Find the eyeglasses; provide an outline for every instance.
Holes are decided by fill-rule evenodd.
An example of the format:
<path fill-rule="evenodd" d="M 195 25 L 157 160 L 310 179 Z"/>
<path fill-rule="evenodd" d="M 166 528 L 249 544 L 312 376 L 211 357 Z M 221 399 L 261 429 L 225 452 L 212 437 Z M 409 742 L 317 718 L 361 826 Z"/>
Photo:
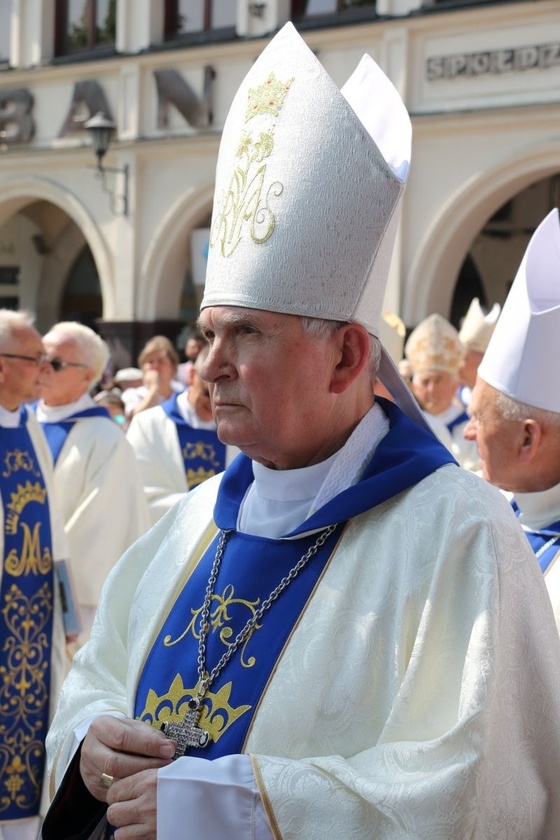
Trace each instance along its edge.
<path fill-rule="evenodd" d="M 21 354 L 7 353 L 0 353 L 0 356 L 8 358 L 17 359 L 28 361 L 34 363 L 37 367 L 41 366 L 44 362 L 48 360 L 45 354 L 41 353 L 34 356 L 25 355 Z"/>
<path fill-rule="evenodd" d="M 81 363 L 74 363 L 62 360 L 56 357 L 52 358 L 48 356 L 44 356 L 45 360 L 52 368 L 55 373 L 70 367 L 79 368 L 88 368 L 89 366 L 85 364 Z"/>

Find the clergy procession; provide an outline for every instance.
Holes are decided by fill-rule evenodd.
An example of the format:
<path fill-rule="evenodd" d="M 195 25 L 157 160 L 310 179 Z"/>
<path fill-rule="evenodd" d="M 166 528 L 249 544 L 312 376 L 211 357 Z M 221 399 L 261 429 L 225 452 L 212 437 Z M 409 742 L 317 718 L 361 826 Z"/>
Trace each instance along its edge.
<path fill-rule="evenodd" d="M 560 473 L 560 373 L 554 364 L 560 344 L 560 218 L 554 208 L 534 231 L 502 309 L 473 299 L 458 329 L 436 311 L 407 332 L 401 318 L 383 305 L 411 156 L 411 120 L 395 87 L 367 54 L 340 90 L 290 22 L 275 35 L 249 70 L 231 104 L 219 147 L 207 270 L 197 329 L 186 337 L 186 363 L 166 336 L 153 336 L 141 351 L 137 365 L 110 377 L 110 349 L 92 328 L 63 320 L 40 336 L 30 312 L 0 310 L 0 400 L 2 556 L 0 579 L 0 840 L 171 840 L 188 835 L 231 840 L 558 840 L 560 836 Z"/>

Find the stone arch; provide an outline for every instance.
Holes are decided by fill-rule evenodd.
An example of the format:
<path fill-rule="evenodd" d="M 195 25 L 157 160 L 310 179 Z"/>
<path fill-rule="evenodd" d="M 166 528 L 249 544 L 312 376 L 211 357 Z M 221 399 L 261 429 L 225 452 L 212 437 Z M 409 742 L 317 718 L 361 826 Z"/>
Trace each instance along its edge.
<path fill-rule="evenodd" d="M 138 294 L 138 317 L 142 320 L 155 320 L 159 318 L 176 318 L 178 310 L 184 275 L 178 271 L 178 266 L 184 268 L 187 263 L 189 254 L 189 234 L 210 213 L 215 186 L 211 184 L 201 189 L 193 188 L 186 191 L 175 203 L 164 217 L 155 232 L 142 264 Z"/>
<path fill-rule="evenodd" d="M 442 207 L 430 226 L 413 261 L 406 285 L 402 317 L 408 325 L 413 325 L 431 313 L 437 312 L 448 318 L 456 280 L 473 241 L 481 229 L 481 219 L 488 219 L 507 201 L 533 183 L 557 173 L 560 167 L 560 145 L 550 146 L 529 150 L 525 155 L 513 157 L 499 166 L 479 173 L 454 193 Z"/>
<path fill-rule="evenodd" d="M 89 245 L 98 271 L 103 300 L 103 316 L 106 320 L 115 316 L 115 286 L 113 265 L 108 247 L 90 213 L 78 199 L 50 180 L 39 176 L 30 176 L 23 178 L 19 177 L 0 179 L 0 227 L 10 218 L 31 202 L 41 200 L 51 203 L 67 214 L 77 227 L 69 234 L 67 243 L 75 257 L 78 240 L 83 246 L 83 239 Z M 59 263 L 58 267 L 53 259 L 47 259 L 38 295 L 38 302 L 45 301 L 46 288 L 45 277 L 55 278 L 56 282 L 55 289 L 66 280 Z M 59 276 L 55 277 L 57 270 Z"/>

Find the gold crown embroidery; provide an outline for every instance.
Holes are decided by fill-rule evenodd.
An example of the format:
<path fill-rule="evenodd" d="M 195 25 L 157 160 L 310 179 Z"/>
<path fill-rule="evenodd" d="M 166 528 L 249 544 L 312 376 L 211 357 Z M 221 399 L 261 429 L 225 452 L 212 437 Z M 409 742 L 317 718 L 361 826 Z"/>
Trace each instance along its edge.
<path fill-rule="evenodd" d="M 177 674 L 166 694 L 158 695 L 152 688 L 148 691 L 145 708 L 138 718 L 156 728 L 160 728 L 163 723 L 181 723 L 184 717 L 185 705 L 196 694 L 197 686 L 193 689 L 185 689 L 181 674 Z M 216 692 L 208 691 L 203 702 L 199 725 L 210 734 L 211 739 L 215 742 L 244 714 L 251 709 L 251 705 L 242 705 L 236 708 L 229 703 L 233 684 L 229 682 L 223 686 Z"/>
<path fill-rule="evenodd" d="M 216 474 L 216 470 L 214 469 L 205 470 L 201 466 L 196 470 L 188 469 L 186 473 L 187 486 L 190 489 L 197 486 Z"/>
<path fill-rule="evenodd" d="M 248 95 L 248 102 L 245 120 L 246 123 L 253 117 L 260 114 L 270 114 L 274 116 L 278 116 L 290 87 L 294 80 L 295 76 L 284 82 L 276 79 L 274 72 L 272 70 L 265 82 L 256 88 L 250 88 Z"/>

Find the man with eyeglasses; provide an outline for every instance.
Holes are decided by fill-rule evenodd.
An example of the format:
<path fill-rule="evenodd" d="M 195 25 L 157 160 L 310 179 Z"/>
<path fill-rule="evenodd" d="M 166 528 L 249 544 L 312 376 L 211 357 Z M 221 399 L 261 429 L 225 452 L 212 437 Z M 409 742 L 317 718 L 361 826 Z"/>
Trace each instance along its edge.
<path fill-rule="evenodd" d="M 64 651 L 65 641 L 53 561 L 65 556 L 66 546 L 61 519 L 53 504 L 54 486 L 50 453 L 33 413 L 25 404 L 36 399 L 47 368 L 41 337 L 33 326 L 33 317 L 28 313 L 0 309 L 0 549 L 3 557 L 0 572 L 0 734 L 1 751 L 0 796 L 0 840 L 34 840 L 39 829 L 45 760 L 44 739 L 57 701 L 64 670 Z"/>
<path fill-rule="evenodd" d="M 212 476 L 223 471 L 239 451 L 237 447 L 225 446 L 218 438 L 207 384 L 200 377 L 200 371 L 208 352 L 207 345 L 199 353 L 194 363 L 190 387 L 182 392 L 177 393 L 160 405 L 145 410 L 133 416 L 127 433 L 127 437 L 135 452 L 139 465 L 152 523 L 156 522 L 187 492 L 193 489 Z"/>
<path fill-rule="evenodd" d="M 55 484 L 61 506 L 70 553 L 70 564 L 82 621 L 82 631 L 78 640 L 79 646 L 88 638 L 102 586 L 108 573 L 124 551 L 149 528 L 150 521 L 134 453 L 122 432 L 112 420 L 106 408 L 96 405 L 89 391 L 101 377 L 109 359 L 109 351 L 105 342 L 89 327 L 75 322 L 61 322 L 52 327 L 43 339 L 48 361 L 41 382 L 41 398 L 36 410 L 53 456 Z"/>

